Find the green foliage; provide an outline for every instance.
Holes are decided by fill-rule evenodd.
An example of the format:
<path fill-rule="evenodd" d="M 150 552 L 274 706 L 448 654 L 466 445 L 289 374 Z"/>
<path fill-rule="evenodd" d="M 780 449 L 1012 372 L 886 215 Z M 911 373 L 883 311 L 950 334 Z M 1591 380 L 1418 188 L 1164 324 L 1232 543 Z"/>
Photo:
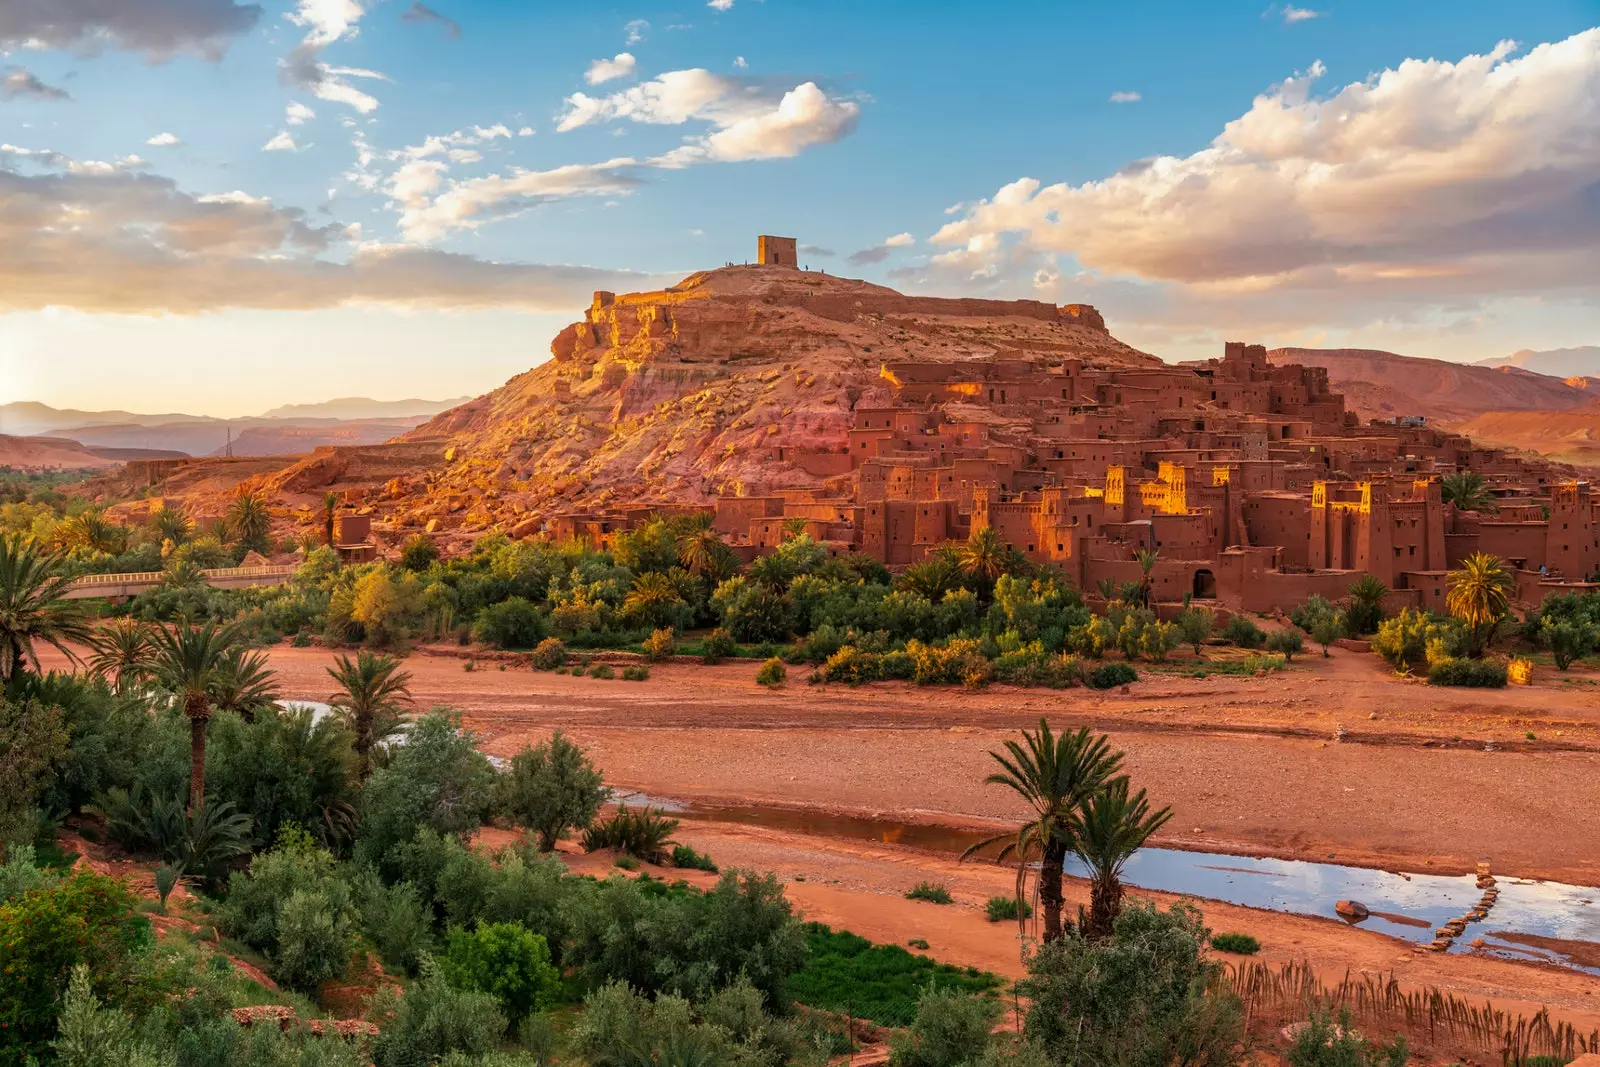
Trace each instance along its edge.
<path fill-rule="evenodd" d="M 997 895 L 989 898 L 985 907 L 986 918 L 990 922 L 1015 921 L 1032 917 L 1033 911 L 1031 904 L 1025 899 L 1012 895 Z"/>
<path fill-rule="evenodd" d="M 978 1062 L 991 1044 L 991 1034 L 1002 1013 L 1002 1006 L 995 996 L 943 990 L 931 983 L 918 997 L 916 1013 L 908 1032 L 891 1041 L 890 1067 L 960 1067 Z"/>
<path fill-rule="evenodd" d="M 1572 663 L 1593 653 L 1600 640 L 1600 628 L 1586 618 L 1563 618 L 1543 613 L 1535 636 L 1541 646 L 1549 650 L 1558 669 L 1564 671 L 1569 669 Z"/>
<path fill-rule="evenodd" d="M 136 789 L 131 795 L 115 788 L 101 802 L 107 817 L 107 836 L 134 852 L 152 853 L 215 888 L 234 859 L 248 853 L 253 842 L 251 817 L 236 810 L 235 803 L 212 798 L 190 810 L 185 810 L 185 798 L 181 790 L 162 795 Z"/>
<path fill-rule="evenodd" d="M 605 822 L 587 826 L 582 836 L 582 846 L 586 852 L 614 849 L 639 859 L 654 863 L 662 863 L 666 858 L 672 835 L 679 825 L 678 820 L 667 818 L 656 808 L 631 809 L 619 803 L 616 813 Z"/>
<path fill-rule="evenodd" d="M 796 1001 L 821 1010 L 844 1012 L 891 1026 L 905 1025 L 921 992 L 933 984 L 949 991 L 980 994 L 999 990 L 1003 983 L 997 976 L 971 968 L 959 968 L 916 955 L 897 945 L 878 945 L 847 931 L 834 931 L 825 925 L 813 923 L 805 926 L 805 941 L 808 952 L 806 967 L 789 982 Z"/>
<path fill-rule="evenodd" d="M 330 848 L 343 849 L 353 838 L 358 797 L 356 779 L 357 757 L 351 732 L 339 718 L 327 717 L 317 721 L 311 708 L 302 706 L 286 710 L 270 705 L 259 710 L 250 722 L 235 714 L 216 714 L 209 728 L 206 777 L 209 793 L 251 815 L 258 840 L 273 840 L 282 827 L 292 824 L 305 827 Z"/>
<path fill-rule="evenodd" d="M 544 937 L 534 933 L 519 923 L 480 923 L 471 934 L 458 927 L 449 932 L 445 954 L 439 965 L 445 980 L 458 989 L 487 993 L 495 998 L 506 1017 L 514 1024 L 529 1015 L 550 1006 L 560 992 L 560 974 L 552 964 L 550 952 Z"/>
<path fill-rule="evenodd" d="M 1063 689 L 1078 684 L 1083 681 L 1083 667 L 1077 657 L 1066 653 L 1047 653 L 1043 642 L 1035 641 L 1030 644 L 1003 651 L 993 662 L 994 675 L 1000 681 L 1021 686 Z"/>
<path fill-rule="evenodd" d="M 708 665 L 714 665 L 737 653 L 738 647 L 733 635 L 726 628 L 718 627 L 709 634 L 703 642 L 702 660 Z"/>
<path fill-rule="evenodd" d="M 609 664 L 603 663 L 592 665 L 588 672 L 589 677 L 601 680 L 610 680 L 615 677 L 615 673 L 613 669 Z"/>
<path fill-rule="evenodd" d="M 699 853 L 691 847 L 683 844 L 678 844 L 673 847 L 671 858 L 672 866 L 676 868 L 687 869 L 695 869 L 712 873 L 718 873 L 719 869 L 717 865 L 710 856 Z"/>
<path fill-rule="evenodd" d="M 371 868 L 362 868 L 352 878 L 352 889 L 363 935 L 372 943 L 385 963 L 408 974 L 416 974 L 423 958 L 431 951 L 433 943 L 431 907 L 426 908 L 415 886 L 406 880 L 387 887 Z"/>
<path fill-rule="evenodd" d="M 522 597 L 512 597 L 483 608 L 478 615 L 473 628 L 474 639 L 484 644 L 500 649 L 529 649 L 535 647 L 545 636 L 546 620 L 535 605 Z"/>
<path fill-rule="evenodd" d="M 1403 1067 L 1409 1058 L 1409 1052 L 1403 1035 L 1387 1046 L 1371 1042 L 1355 1030 L 1346 1010 L 1336 1022 L 1325 1013 L 1315 1011 L 1309 1020 L 1298 1028 L 1284 1056 L 1290 1067 Z"/>
<path fill-rule="evenodd" d="M 446 981 L 438 965 L 426 960 L 418 981 L 400 997 L 390 987 L 380 991 L 372 1006 L 375 1014 L 393 1013 L 373 1043 L 371 1053 L 374 1067 L 429 1067 L 453 1052 L 480 1057 L 495 1047 L 508 1026 L 493 994 L 458 988 Z"/>
<path fill-rule="evenodd" d="M 772 657 L 763 662 L 756 674 L 756 683 L 768 687 L 775 687 L 783 685 L 787 679 L 787 667 L 780 658 Z"/>
<path fill-rule="evenodd" d="M 17 844 L 8 849 L 4 863 L 0 865 L 0 903 L 14 899 L 32 890 L 50 888 L 59 883 L 60 877 L 40 866 L 35 847 L 30 844 Z"/>
<path fill-rule="evenodd" d="M 796 626 L 794 598 L 766 584 L 738 575 L 718 585 L 711 599 L 711 606 L 717 613 L 722 627 L 728 630 L 736 640 L 744 642 L 785 641 Z"/>
<path fill-rule="evenodd" d="M 316 848 L 308 834 L 291 828 L 283 833 L 275 849 L 255 856 L 247 872 L 235 872 L 230 879 L 228 895 L 215 912 L 222 930 L 269 957 L 273 978 L 292 988 L 313 991 L 320 982 L 344 973 L 352 950 L 357 917 L 349 884 L 341 877 L 332 854 Z"/>
<path fill-rule="evenodd" d="M 1210 936 L 1210 945 L 1218 951 L 1240 955 L 1254 955 L 1260 950 L 1260 941 L 1251 935 L 1240 933 L 1217 933 Z"/>
<path fill-rule="evenodd" d="M 1391 665 L 1397 668 L 1421 668 L 1441 660 L 1455 657 L 1464 651 L 1460 627 L 1452 621 L 1436 619 L 1424 611 L 1408 608 L 1379 624 L 1376 635 L 1372 639 L 1372 648 Z"/>
<path fill-rule="evenodd" d="M 1292 660 L 1294 655 L 1299 654 L 1304 646 L 1304 640 L 1302 634 L 1296 629 L 1277 630 L 1266 638 L 1265 646 L 1268 651 L 1280 654 L 1288 661 Z"/>
<path fill-rule="evenodd" d="M 1345 612 L 1345 627 L 1352 636 L 1360 637 L 1375 632 L 1385 617 L 1382 604 L 1389 591 L 1386 584 L 1368 573 L 1355 581 L 1348 589 L 1348 602 Z"/>
<path fill-rule="evenodd" d="M 650 667 L 642 664 L 626 665 L 620 674 L 623 681 L 643 682 L 650 679 Z"/>
<path fill-rule="evenodd" d="M 401 566 L 406 570 L 416 572 L 425 571 L 439 559 L 440 553 L 433 540 L 424 534 L 415 534 L 406 540 L 401 551 Z"/>
<path fill-rule="evenodd" d="M 497 784 L 499 810 L 516 823 L 536 833 L 540 851 L 550 852 L 569 829 L 587 829 L 607 794 L 602 776 L 583 750 L 558 729 L 549 741 L 534 747 L 526 746 L 513 757 Z"/>
<path fill-rule="evenodd" d="M 1127 663 L 1116 662 L 1104 664 L 1094 669 L 1088 676 L 1087 683 L 1090 688 L 1104 690 L 1115 688 L 1138 681 L 1137 671 Z"/>
<path fill-rule="evenodd" d="M 1489 491 L 1485 477 L 1467 469 L 1446 475 L 1441 481 L 1441 497 L 1445 503 L 1454 503 L 1459 510 L 1465 511 L 1494 513 L 1498 510 L 1494 497 Z"/>
<path fill-rule="evenodd" d="M 40 1055 L 56 1032 L 58 1004 L 76 967 L 86 967 L 91 991 L 100 998 L 122 991 L 132 979 L 137 953 L 150 944 L 149 924 L 135 913 L 133 895 L 122 882 L 84 870 L 54 884 L 36 887 L 0 905 L 0 1063 L 24 1063 L 30 1054 Z"/>
<path fill-rule="evenodd" d="M 1432 663 L 1429 668 L 1427 678 L 1429 685 L 1481 688 L 1504 688 L 1509 678 L 1505 662 L 1462 658 L 1445 658 Z"/>
<path fill-rule="evenodd" d="M 1148 905 L 1134 905 L 1121 912 L 1111 937 L 1089 942 L 1074 933 L 1040 947 L 1026 959 L 1030 977 L 1018 985 L 1022 998 L 1031 1002 L 1025 1018 L 1024 1035 L 1041 1046 L 1052 1061 L 1161 1067 L 1180 1062 L 1198 1067 L 1225 1067 L 1242 1059 L 1243 1019 L 1237 999 L 1220 991 L 1220 966 L 1203 955 L 1208 935 L 1198 911 L 1182 903 L 1165 912 Z"/>
<path fill-rule="evenodd" d="M 1200 652 L 1200 646 L 1209 639 L 1215 627 L 1215 612 L 1208 608 L 1193 606 L 1189 606 L 1179 613 L 1174 620 L 1177 633 L 1182 642 L 1191 646 L 1197 656 Z"/>
<path fill-rule="evenodd" d="M 904 894 L 906 899 L 923 901 L 943 905 L 950 904 L 954 901 L 947 888 L 940 884 L 935 884 L 924 881 L 919 883 Z"/>
<path fill-rule="evenodd" d="M 547 637 L 536 646 L 530 657 L 532 668 L 539 670 L 552 670 L 565 666 L 567 659 L 567 650 L 565 645 L 558 637 Z"/>
<path fill-rule="evenodd" d="M 61 709 L 31 700 L 16 702 L 0 698 L 0 856 L 9 843 L 29 836 L 37 821 L 38 805 L 46 788 L 67 756 L 69 736 Z"/>
<path fill-rule="evenodd" d="M 1244 649 L 1260 649 L 1266 640 L 1266 635 L 1254 621 L 1242 614 L 1234 614 L 1222 630 L 1223 638 L 1232 644 Z"/>
<path fill-rule="evenodd" d="M 396 747 L 388 765 L 377 769 L 368 781 L 363 792 L 364 814 L 355 851 L 357 860 L 392 869 L 394 848 L 410 841 L 422 826 L 443 834 L 464 834 L 476 829 L 492 807 L 494 770 L 477 748 L 474 736 L 462 728 L 458 713 L 438 708 L 416 720 L 403 745 Z"/>

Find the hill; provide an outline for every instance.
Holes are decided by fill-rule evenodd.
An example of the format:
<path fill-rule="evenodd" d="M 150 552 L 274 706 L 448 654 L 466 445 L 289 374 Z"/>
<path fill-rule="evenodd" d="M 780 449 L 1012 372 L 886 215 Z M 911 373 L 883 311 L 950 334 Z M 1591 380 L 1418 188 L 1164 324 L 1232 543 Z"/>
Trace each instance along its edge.
<path fill-rule="evenodd" d="M 78 470 L 89 471 L 104 470 L 118 465 L 118 459 L 98 455 L 77 442 L 66 439 L 30 436 L 0 435 L 0 468 L 28 471 L 69 471 Z"/>
<path fill-rule="evenodd" d="M 1583 377 L 1600 378 L 1600 346 L 1581 346 L 1577 347 L 1543 351 L 1521 350 L 1508 357 L 1497 357 L 1480 361 L 1476 365 L 1493 367 L 1510 366 L 1536 373 L 1563 378 Z"/>
<path fill-rule="evenodd" d="M 1331 386 L 1346 395 L 1346 403 L 1364 419 L 1417 415 L 1454 429 L 1487 412 L 1570 412 L 1593 406 L 1597 397 L 1584 380 L 1569 381 L 1508 365 L 1493 367 L 1414 357 L 1379 350 L 1283 348 L 1268 352 L 1273 363 L 1300 363 L 1328 368 Z M 1513 429 L 1507 421 L 1502 429 Z"/>
<path fill-rule="evenodd" d="M 469 395 L 443 400 L 408 399 L 392 401 L 379 401 L 366 398 L 340 398 L 318 403 L 293 404 L 277 407 L 263 413 L 261 419 L 335 419 L 339 420 L 414 419 L 430 417 L 472 399 Z"/>
<path fill-rule="evenodd" d="M 142 426 L 218 422 L 210 417 L 181 414 L 139 414 L 120 410 L 104 411 L 91 411 L 72 409 L 57 409 L 39 402 L 23 401 L 0 405 L 0 433 L 20 436 L 59 435 L 61 431 L 92 425 L 116 424 Z"/>

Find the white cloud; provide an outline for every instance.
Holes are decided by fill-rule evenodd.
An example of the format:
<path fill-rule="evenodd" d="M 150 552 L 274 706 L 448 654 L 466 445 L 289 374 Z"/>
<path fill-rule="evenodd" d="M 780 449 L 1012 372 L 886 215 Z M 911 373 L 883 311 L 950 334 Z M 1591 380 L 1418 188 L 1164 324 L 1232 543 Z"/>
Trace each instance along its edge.
<path fill-rule="evenodd" d="M 642 42 L 646 39 L 651 26 L 647 20 L 635 19 L 626 23 L 623 28 L 625 45 L 632 46 Z"/>
<path fill-rule="evenodd" d="M 913 235 L 908 232 L 902 232 L 886 239 L 884 243 L 887 247 L 894 248 L 908 247 L 915 244 L 915 239 Z"/>
<path fill-rule="evenodd" d="M 295 151 L 299 148 L 289 130 L 281 130 L 262 147 L 263 151 Z"/>
<path fill-rule="evenodd" d="M 1284 22 L 1289 25 L 1322 17 L 1326 13 L 1304 8 L 1298 8 L 1286 4 L 1282 9 L 1282 17 Z"/>
<path fill-rule="evenodd" d="M 298 102 L 292 102 L 287 105 L 285 121 L 290 125 L 300 125 L 316 117 L 313 109 Z"/>
<path fill-rule="evenodd" d="M 740 56 L 736 56 L 733 62 L 733 66 L 737 69 L 743 70 L 748 68 L 748 64 L 745 57 L 741 55 Z"/>
<path fill-rule="evenodd" d="M 230 0 L 39 0 L 35 2 L 10 0 L 0 4 L 0 54 L 19 48 L 92 51 L 107 46 L 146 54 L 154 62 L 187 52 L 211 59 L 220 58 L 233 38 L 249 32 L 259 20 L 262 8 L 257 4 L 240 4 Z"/>
<path fill-rule="evenodd" d="M 356 36 L 366 8 L 356 0 L 299 0 L 296 9 L 285 16 L 290 22 L 307 30 L 305 37 L 280 63 L 280 77 L 286 83 L 307 91 L 325 101 L 346 105 L 363 114 L 369 114 L 380 106 L 376 98 L 352 84 L 348 79 L 389 80 L 381 73 L 367 69 L 333 66 L 321 60 L 323 51 L 337 42 Z"/>
<path fill-rule="evenodd" d="M 597 85 L 614 79 L 633 76 L 637 66 L 636 58 L 628 52 L 622 52 L 610 59 L 597 59 L 592 62 L 585 74 L 585 81 L 591 85 Z"/>
<path fill-rule="evenodd" d="M 1138 102 L 1142 99 L 1142 95 L 1137 91 L 1116 91 L 1111 94 L 1109 98 L 1110 102 L 1115 103 L 1127 103 Z"/>
<path fill-rule="evenodd" d="M 675 167 L 704 162 L 728 162 L 792 157 L 811 146 L 836 141 L 854 131 L 860 112 L 859 104 L 829 98 L 815 83 L 807 82 L 786 93 L 775 107 L 737 120 L 707 137 L 699 138 L 652 161 L 658 166 Z"/>
<path fill-rule="evenodd" d="M 887 259 L 894 249 L 910 247 L 915 244 L 915 237 L 910 232 L 903 232 L 887 238 L 881 243 L 851 254 L 847 261 L 854 265 L 863 265 L 879 263 Z"/>
<path fill-rule="evenodd" d="M 719 11 L 726 11 L 731 9 L 734 5 L 734 0 L 708 0 L 707 7 Z"/>
<path fill-rule="evenodd" d="M 60 88 L 46 84 L 30 71 L 21 67 L 7 67 L 0 74 L 0 100 L 30 99 L 44 101 L 64 101 L 70 99 L 70 94 Z"/>
<path fill-rule="evenodd" d="M 1600 152 L 1600 28 L 1517 55 L 1510 42 L 1458 61 L 1412 60 L 1319 98 L 1311 94 L 1321 63 L 1267 91 L 1198 153 L 1141 160 L 1101 180 L 1075 185 L 1020 178 L 964 210 L 932 238 L 944 248 L 919 279 L 923 284 L 990 279 L 998 286 L 1044 283 L 1106 292 L 1163 321 L 1195 324 L 1246 321 L 1262 325 L 1377 322 L 1399 317 L 1448 319 L 1466 309 L 1531 293 L 1600 295 L 1600 202 L 1593 191 Z M 1049 276 L 1058 256 L 1072 256 L 1083 269 Z"/>
<path fill-rule="evenodd" d="M 720 123 L 730 122 L 761 107 L 738 80 L 717 75 L 703 69 L 696 68 L 665 73 L 656 78 L 605 97 L 592 97 L 580 92 L 568 96 L 556 132 L 567 132 L 585 125 L 625 118 L 635 122 L 679 125 L 694 117 Z"/>
<path fill-rule="evenodd" d="M 535 132 L 532 126 L 523 126 L 517 130 L 517 136 L 524 137 L 533 136 Z"/>
<path fill-rule="evenodd" d="M 482 158 L 482 152 L 470 152 L 475 158 L 469 159 L 464 157 L 471 147 L 488 144 L 498 139 L 508 139 L 513 136 L 511 130 L 503 124 L 496 124 L 488 127 L 476 126 L 442 135 L 429 136 L 421 144 L 408 146 L 398 152 L 389 154 L 392 159 L 414 160 L 443 155 L 451 157 L 455 162 L 476 162 Z M 457 158 L 458 152 L 463 158 Z"/>
<path fill-rule="evenodd" d="M 183 144 L 182 140 L 170 132 L 161 132 L 147 139 L 146 144 L 155 147 L 177 147 Z"/>
<path fill-rule="evenodd" d="M 574 164 L 543 171 L 514 170 L 507 174 L 446 182 L 447 165 L 433 160 L 415 160 L 399 168 L 386 190 L 401 207 L 400 226 L 409 241 L 429 242 L 456 230 L 475 229 L 486 221 L 513 216 L 548 202 L 583 197 L 626 195 L 639 183 L 631 173 L 637 161 L 624 157 L 597 164 Z"/>

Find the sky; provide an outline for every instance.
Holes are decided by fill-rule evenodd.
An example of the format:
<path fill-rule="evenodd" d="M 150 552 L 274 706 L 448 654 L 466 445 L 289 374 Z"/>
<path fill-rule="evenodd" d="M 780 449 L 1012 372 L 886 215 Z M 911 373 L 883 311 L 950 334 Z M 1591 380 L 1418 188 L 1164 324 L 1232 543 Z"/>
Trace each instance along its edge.
<path fill-rule="evenodd" d="M 485 392 L 548 357 L 548 340 L 601 290 L 638 291 L 752 255 L 757 233 L 797 236 L 804 264 L 920 293 L 1094 303 L 1118 337 L 1169 360 L 1207 358 L 1228 338 L 1277 346 L 1366 347 L 1461 361 L 1600 342 L 1600 1 L 1331 0 L 1311 6 L 1231 2 L 1052 3 L 825 0 L 553 3 L 543 0 L 0 0 L 0 402 L 237 416 L 340 396 L 447 397 Z"/>

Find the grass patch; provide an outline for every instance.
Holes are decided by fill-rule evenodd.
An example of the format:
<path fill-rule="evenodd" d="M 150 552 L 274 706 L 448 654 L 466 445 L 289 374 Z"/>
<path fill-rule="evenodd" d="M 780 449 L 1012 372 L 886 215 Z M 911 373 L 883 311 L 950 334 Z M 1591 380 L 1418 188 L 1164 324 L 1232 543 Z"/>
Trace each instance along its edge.
<path fill-rule="evenodd" d="M 952 904 L 953 899 L 944 885 L 935 884 L 924 881 L 919 883 L 912 889 L 905 894 L 906 899 L 919 900 L 942 905 Z"/>
<path fill-rule="evenodd" d="M 1029 902 L 1010 895 L 999 895 L 989 898 L 985 908 L 987 920 L 991 922 L 1013 921 L 1032 917 L 1033 910 Z"/>
<path fill-rule="evenodd" d="M 674 847 L 672 854 L 672 865 L 677 868 L 702 870 L 712 873 L 718 873 L 719 869 L 717 865 L 710 856 L 699 853 L 690 846 L 679 844 Z"/>
<path fill-rule="evenodd" d="M 888 1026 L 906 1026 L 914 1016 L 918 995 L 931 982 L 947 990 L 980 994 L 997 992 L 1005 985 L 999 976 L 973 967 L 962 968 L 940 963 L 896 945 L 878 945 L 847 931 L 835 931 L 822 923 L 807 924 L 808 961 L 806 967 L 789 981 L 795 1000 L 812 1008 L 847 1013 Z"/>
<path fill-rule="evenodd" d="M 1251 935 L 1239 933 L 1218 933 L 1211 936 L 1211 944 L 1217 951 L 1240 955 L 1254 955 L 1260 950 L 1260 942 Z"/>

